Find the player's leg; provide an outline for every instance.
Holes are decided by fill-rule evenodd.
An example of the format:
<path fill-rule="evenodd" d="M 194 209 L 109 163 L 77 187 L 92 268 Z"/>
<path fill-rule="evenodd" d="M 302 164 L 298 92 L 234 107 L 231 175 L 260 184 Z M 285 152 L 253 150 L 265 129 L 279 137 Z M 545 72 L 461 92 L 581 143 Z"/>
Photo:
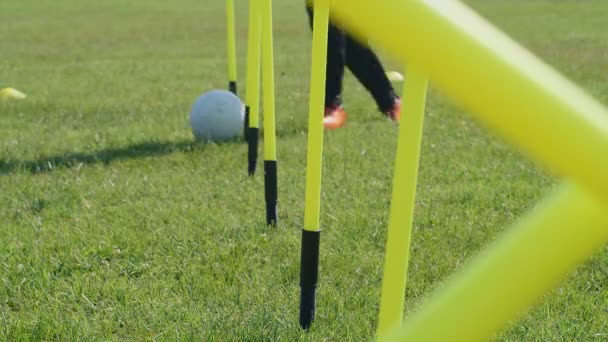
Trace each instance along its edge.
<path fill-rule="evenodd" d="M 367 46 L 360 43 L 348 35 L 346 37 L 346 65 L 366 89 L 370 92 L 377 104 L 380 111 L 392 119 L 398 121 L 400 113 L 400 100 L 387 77 L 384 69 L 377 55 Z"/>
<path fill-rule="evenodd" d="M 346 114 L 342 106 L 342 97 L 343 79 L 346 60 L 346 37 L 345 33 L 330 23 L 328 31 L 327 62 L 326 71 L 325 112 L 324 125 L 326 128 L 333 129 L 341 127 L 346 122 Z M 312 25 L 314 13 L 311 7 L 307 5 L 307 10 L 311 27 Z"/>

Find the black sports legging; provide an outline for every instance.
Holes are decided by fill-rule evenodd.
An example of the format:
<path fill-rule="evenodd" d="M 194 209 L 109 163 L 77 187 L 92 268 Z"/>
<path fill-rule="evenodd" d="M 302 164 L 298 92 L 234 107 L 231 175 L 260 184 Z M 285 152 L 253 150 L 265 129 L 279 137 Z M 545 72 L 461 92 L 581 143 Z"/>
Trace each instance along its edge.
<path fill-rule="evenodd" d="M 391 109 L 397 96 L 385 73 L 385 71 L 375 53 L 368 47 L 356 41 L 355 39 L 338 28 L 330 22 L 328 33 L 328 40 L 325 106 L 331 106 L 340 105 L 342 102 L 341 96 L 343 84 L 344 67 L 347 66 L 363 86 L 370 92 L 377 104 L 380 111 L 385 112 Z M 311 7 L 307 5 L 307 10 L 311 27 L 313 22 L 313 11 Z"/>

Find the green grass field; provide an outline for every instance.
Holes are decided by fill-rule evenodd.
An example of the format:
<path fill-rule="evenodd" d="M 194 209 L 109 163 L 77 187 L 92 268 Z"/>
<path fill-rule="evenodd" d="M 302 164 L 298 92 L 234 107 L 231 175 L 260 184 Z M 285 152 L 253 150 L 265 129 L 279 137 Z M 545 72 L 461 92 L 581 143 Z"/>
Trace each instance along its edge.
<path fill-rule="evenodd" d="M 300 231 L 303 223 L 310 38 L 302 0 L 275 0 L 275 19 L 280 228 L 265 227 L 262 174 L 250 179 L 246 174 L 246 146 L 242 143 L 194 145 L 188 125 L 189 106 L 201 92 L 227 86 L 224 11 L 223 0 L 135 1 L 20 0 L 0 2 L 0 82 L 28 93 L 25 101 L 0 103 L 0 334 L 2 340 L 296 340 L 359 341 L 373 339 L 377 318 L 397 127 L 379 116 L 371 99 L 349 74 L 344 95 L 351 120 L 344 129 L 326 133 L 322 203 L 321 272 L 317 320 L 309 334 L 298 328 Z M 555 178 L 479 126 L 437 90 L 431 88 L 426 116 L 405 315 L 418 310 L 425 297 L 553 188 Z M 608 101 L 608 1 L 477 0 L 470 3 L 480 12 L 607 105 Z M 604 249 L 496 338 L 503 341 L 608 341 L 608 249 Z M 245 73 L 247 1 L 237 1 L 239 69 L 242 93 Z"/>

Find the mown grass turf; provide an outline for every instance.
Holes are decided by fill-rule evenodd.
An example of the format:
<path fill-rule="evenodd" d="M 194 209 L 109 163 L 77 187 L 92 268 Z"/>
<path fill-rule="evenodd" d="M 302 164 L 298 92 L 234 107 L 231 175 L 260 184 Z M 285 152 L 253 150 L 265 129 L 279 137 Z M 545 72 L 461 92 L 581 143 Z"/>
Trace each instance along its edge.
<path fill-rule="evenodd" d="M 280 205 L 280 228 L 265 228 L 262 176 L 246 177 L 246 147 L 241 143 L 194 145 L 187 123 L 188 107 L 202 91 L 226 86 L 224 2 L 220 0 L 138 1 L 0 1 L 0 81 L 28 93 L 27 101 L 0 103 L 0 336 L 5 340 L 370 340 L 375 331 L 397 127 L 378 116 L 369 95 L 348 75 L 345 98 L 351 120 L 345 129 L 326 133 L 323 182 L 321 275 L 317 319 L 311 333 L 302 333 L 297 326 L 300 229 L 303 221 L 310 38 L 301 0 L 275 0 L 277 111 Z M 550 190 L 555 180 L 530 161 L 483 130 L 436 90 L 431 89 L 426 117 L 407 295 L 407 314 L 418 309 L 424 297 Z M 478 1 L 473 6 L 603 102 L 608 104 L 608 4 L 604 1 Z M 608 340 L 608 251 L 604 248 L 589 262 L 577 269 L 570 278 L 497 338 L 501 340 Z M 237 2 L 240 84 L 243 91 L 247 1 Z"/>

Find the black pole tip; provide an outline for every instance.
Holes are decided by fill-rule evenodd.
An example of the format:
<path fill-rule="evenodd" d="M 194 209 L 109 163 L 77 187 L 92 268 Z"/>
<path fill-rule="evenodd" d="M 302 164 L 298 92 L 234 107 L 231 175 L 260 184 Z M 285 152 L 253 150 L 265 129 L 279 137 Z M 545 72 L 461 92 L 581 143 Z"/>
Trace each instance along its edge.
<path fill-rule="evenodd" d="M 278 205 L 277 168 L 277 160 L 264 160 L 264 181 L 265 189 L 266 211 L 266 218 L 268 226 L 276 227 L 278 220 Z"/>
<path fill-rule="evenodd" d="M 259 129 L 250 127 L 247 131 L 248 151 L 248 174 L 252 177 L 255 173 L 257 163 L 258 151 L 259 133 Z"/>
<path fill-rule="evenodd" d="M 248 133 L 249 127 L 249 119 L 250 113 L 249 115 L 250 110 L 249 106 L 245 106 L 245 111 L 243 127 L 243 137 L 245 141 L 245 142 L 249 142 L 249 131 Z"/>
<path fill-rule="evenodd" d="M 302 329 L 308 330 L 314 321 L 316 309 L 316 300 L 318 281 L 320 231 L 312 231 L 302 230 L 302 237 L 300 279 L 301 294 L 300 297 L 300 311 L 299 322 Z"/>
<path fill-rule="evenodd" d="M 303 330 L 308 331 L 312 325 L 315 317 L 316 307 L 316 298 L 317 290 L 316 286 L 312 288 L 301 288 L 300 305 L 300 316 L 299 320 L 300 326 Z"/>

